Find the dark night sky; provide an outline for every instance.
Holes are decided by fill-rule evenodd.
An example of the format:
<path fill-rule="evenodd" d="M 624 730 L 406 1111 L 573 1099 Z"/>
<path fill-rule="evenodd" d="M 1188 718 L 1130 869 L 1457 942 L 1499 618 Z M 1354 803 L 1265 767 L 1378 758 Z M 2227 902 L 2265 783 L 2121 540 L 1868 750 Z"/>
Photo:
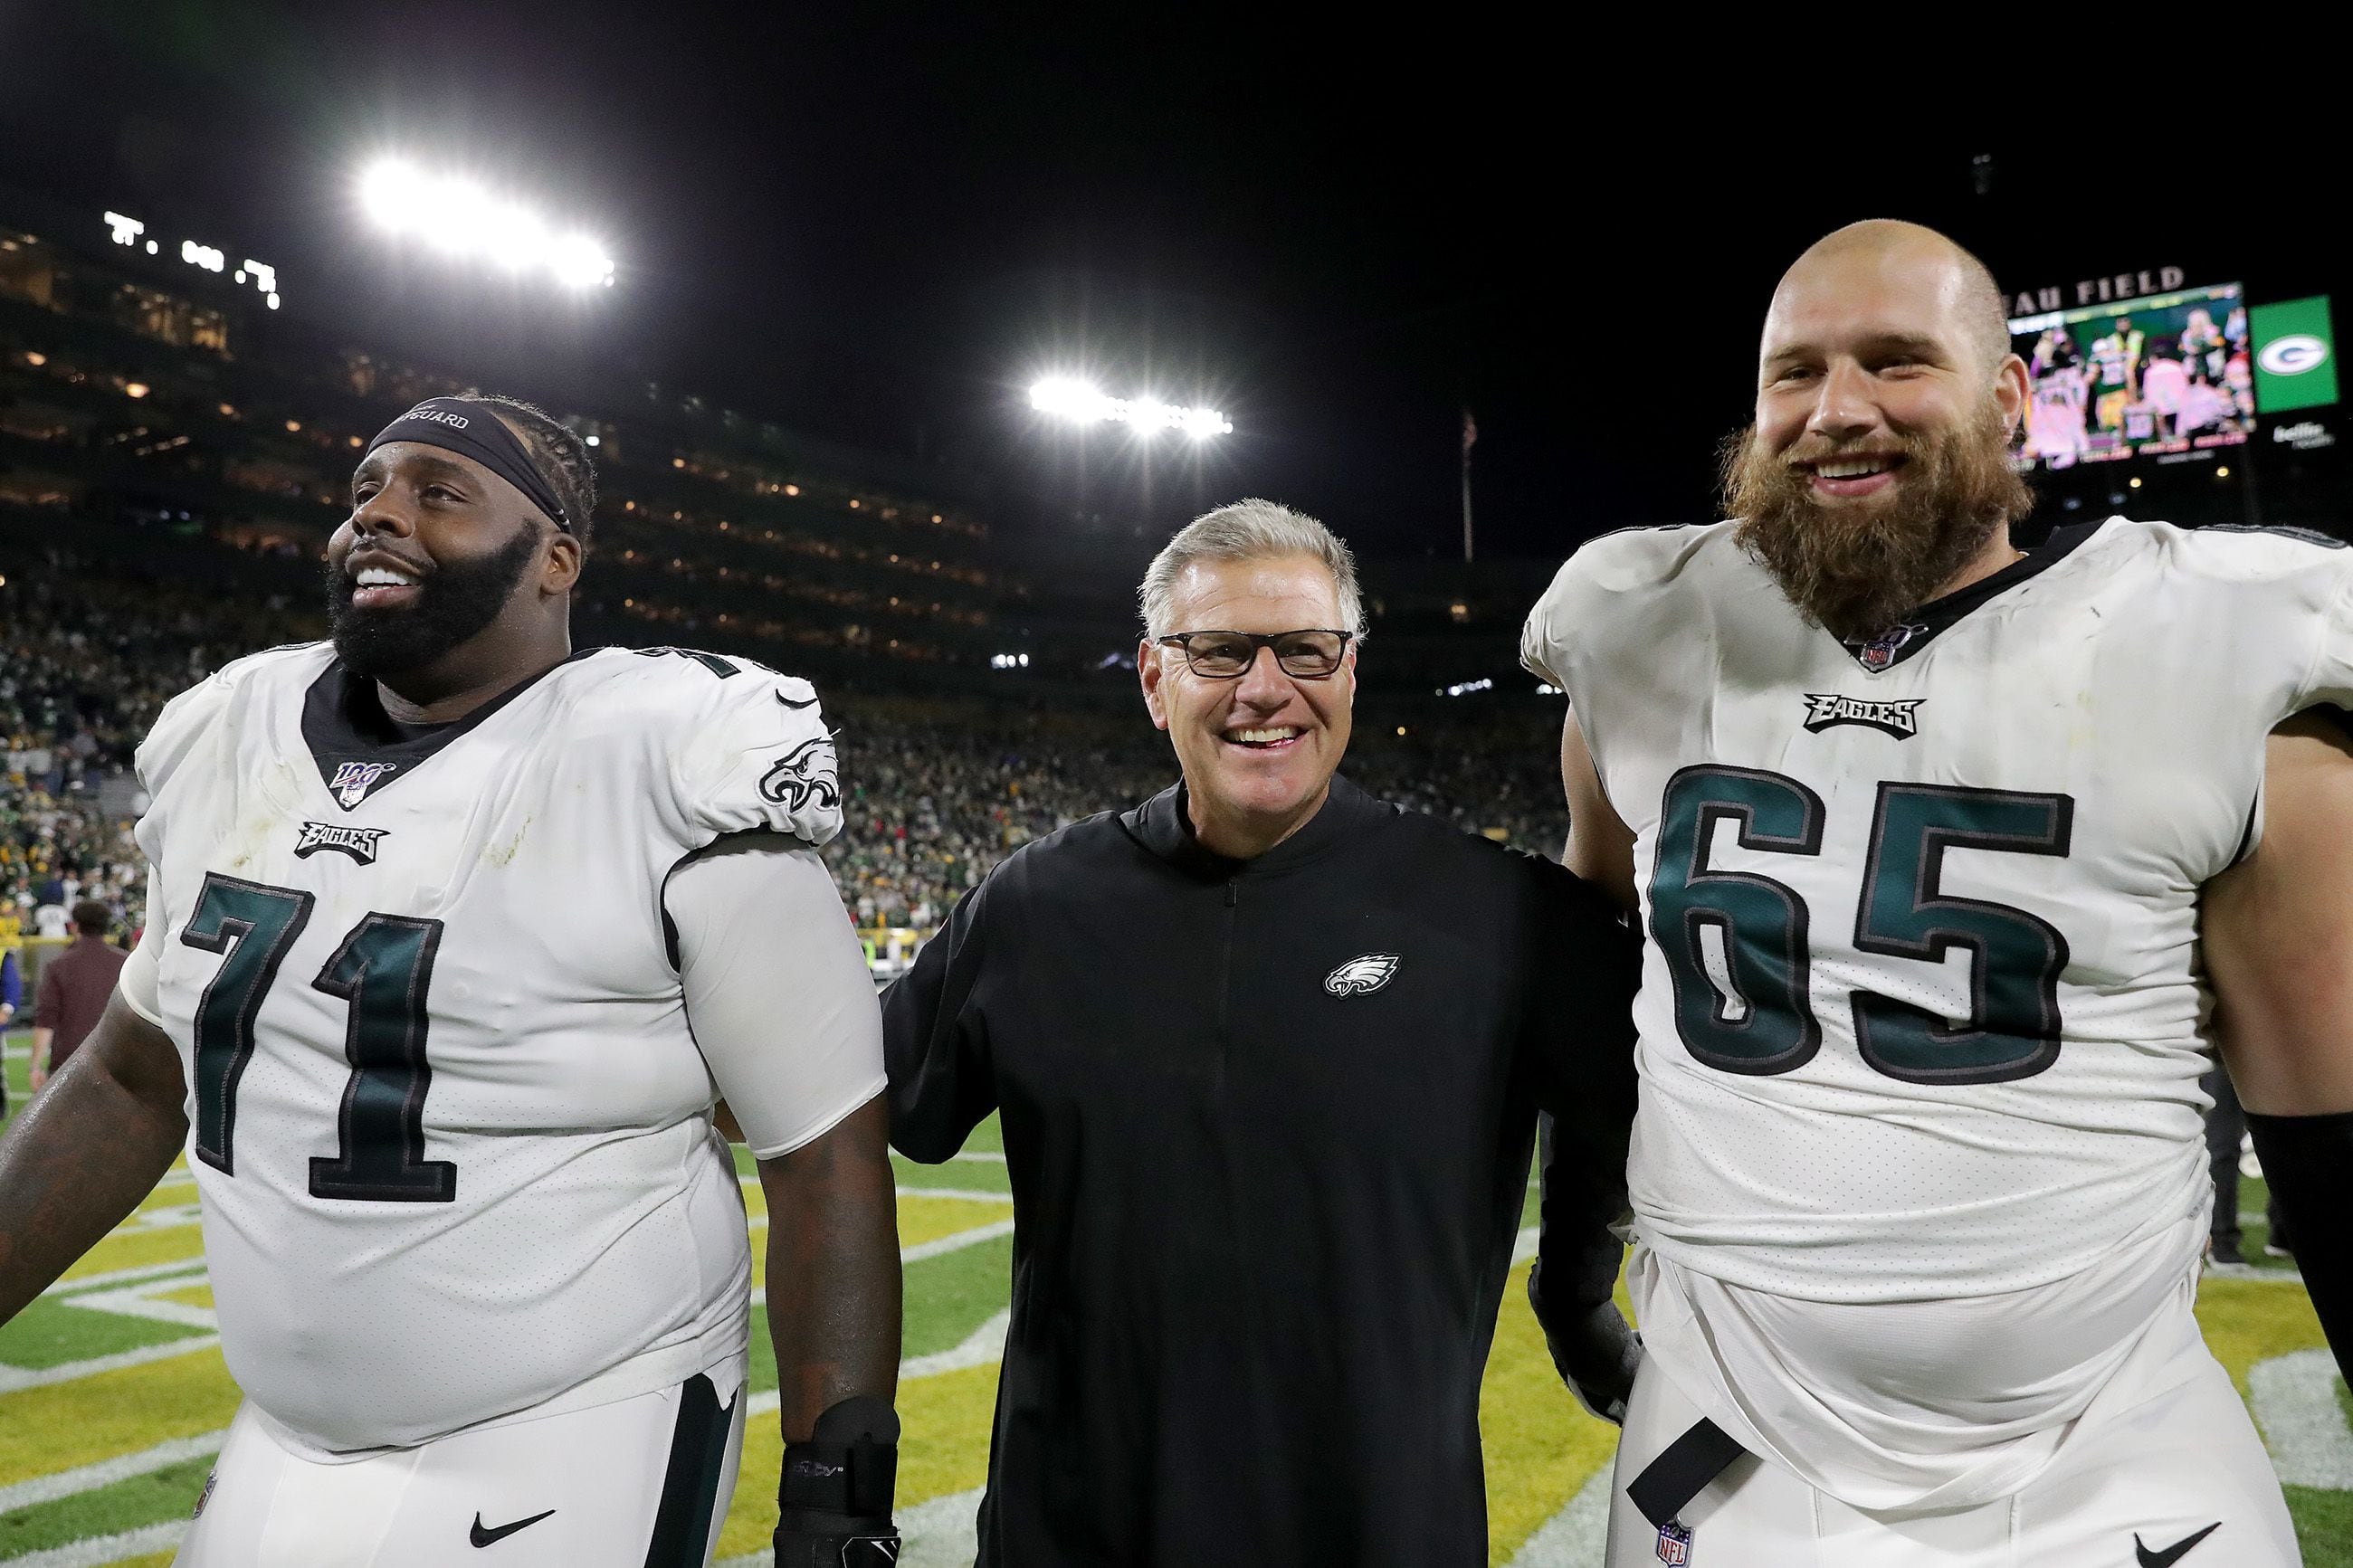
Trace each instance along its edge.
<path fill-rule="evenodd" d="M 1475 409 L 1482 551 L 1550 556 L 1589 531 L 1705 512 L 1716 441 L 1746 416 L 1757 321 L 1780 267 L 1815 234 L 1860 216 L 1932 221 L 1981 251 L 2010 288 L 2176 263 L 2197 283 L 2247 277 L 2259 299 L 2332 286 L 2294 195 L 2302 172 L 2211 138 L 2187 135 L 2133 157 L 2073 153 L 2039 120 L 2003 110 L 1997 135 L 1923 134 L 1959 121 L 1950 105 L 1809 100 L 1831 84 L 1713 91 L 1691 78 L 1625 79 L 1638 60 L 1472 21 L 1447 45 L 1419 34 L 1381 41 L 1153 8 L 1024 19 L 959 6 L 458 5 L 432 0 L 374 6 L 142 3 L 0 8 L 0 181 L 83 205 L 169 216 L 276 262 L 302 310 L 471 371 L 560 350 L 837 438 L 966 462 L 1018 497 L 1071 480 L 1069 437 L 1038 429 L 1020 399 L 1032 374 L 1076 363 L 1098 368 L 1107 387 L 1221 405 L 1240 428 L 1201 464 L 1145 463 L 1101 438 L 1086 462 L 1094 504 L 1160 523 L 1239 493 L 1269 493 L 1317 512 L 1361 544 L 1391 554 L 1454 548 L 1459 409 Z M 430 165 L 456 162 L 596 226 L 621 259 L 620 283 L 578 315 L 438 266 L 401 273 L 353 216 L 351 178 L 368 153 L 396 148 Z M 1994 194 L 1974 194 L 1969 155 L 1996 154 Z"/>

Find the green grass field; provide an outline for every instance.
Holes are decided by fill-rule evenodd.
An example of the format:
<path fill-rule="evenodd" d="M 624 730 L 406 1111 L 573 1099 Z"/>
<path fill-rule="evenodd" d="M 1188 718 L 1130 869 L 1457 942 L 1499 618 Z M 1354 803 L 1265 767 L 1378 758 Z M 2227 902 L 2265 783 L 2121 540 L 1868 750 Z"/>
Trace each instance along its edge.
<path fill-rule="evenodd" d="M 238 1398 L 216 1345 L 192 1181 L 177 1168 L 132 1217 L 76 1265 L 62 1283 L 0 1331 L 0 1564 L 48 1568 L 166 1564 Z M 907 1312 L 900 1406 L 905 1426 L 899 1488 L 909 1568 L 969 1564 L 971 1511 L 982 1482 L 1008 1288 L 1010 1203 L 992 1125 L 958 1161 L 938 1167 L 899 1165 Z M 2275 1267 L 2207 1279 L 2198 1308 L 2208 1339 L 2267 1429 L 2312 1568 L 2353 1568 L 2353 1408 L 2327 1360 L 2320 1333 L 2302 1288 Z M 1597 1564 L 1614 1429 L 1584 1415 L 1558 1385 L 1514 1273 L 1483 1385 L 1493 1563 L 1544 1568 Z M 754 1407 L 740 1485 L 721 1546 L 721 1561 L 763 1562 L 781 1446 L 772 1394 Z M 12 1110 L 25 1100 L 24 1035 L 9 1037 L 5 1070 Z M 754 1333 L 754 1388 L 772 1392 L 776 1381 L 764 1334 Z M 2262 1185 L 2248 1184 L 2249 1252 L 2261 1251 Z M 745 1192 L 755 1231 L 765 1217 L 754 1183 Z"/>

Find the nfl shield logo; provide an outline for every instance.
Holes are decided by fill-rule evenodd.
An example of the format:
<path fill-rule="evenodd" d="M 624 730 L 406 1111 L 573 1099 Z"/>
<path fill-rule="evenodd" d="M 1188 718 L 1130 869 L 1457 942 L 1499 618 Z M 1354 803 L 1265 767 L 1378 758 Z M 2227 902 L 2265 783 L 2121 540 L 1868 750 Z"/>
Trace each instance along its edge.
<path fill-rule="evenodd" d="M 1860 664 L 1873 673 L 1883 671 L 1891 666 L 1901 650 L 1918 634 L 1927 629 L 1925 626 L 1899 624 L 1887 629 L 1862 645 L 1854 653 Z"/>
<path fill-rule="evenodd" d="M 345 762 L 339 764 L 328 785 L 342 808 L 349 811 L 361 804 L 373 787 L 397 767 L 394 763 Z"/>
<path fill-rule="evenodd" d="M 1678 1521 L 1671 1521 L 1660 1527 L 1656 1551 L 1658 1558 L 1664 1563 L 1679 1568 L 1692 1562 L 1691 1543 L 1693 1531 Z"/>

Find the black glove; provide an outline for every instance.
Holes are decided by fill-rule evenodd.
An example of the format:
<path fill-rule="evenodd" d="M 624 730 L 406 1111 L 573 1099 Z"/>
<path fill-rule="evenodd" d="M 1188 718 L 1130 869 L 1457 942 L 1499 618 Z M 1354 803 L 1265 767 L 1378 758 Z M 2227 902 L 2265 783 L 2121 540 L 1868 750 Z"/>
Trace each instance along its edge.
<path fill-rule="evenodd" d="M 901 1538 L 892 1520 L 899 1421 L 886 1402 L 871 1396 L 860 1396 L 837 1403 L 818 1417 L 809 1442 L 787 1444 L 779 1491 L 780 1521 L 774 1537 L 776 1568 L 892 1568 L 900 1554 Z"/>
<path fill-rule="evenodd" d="M 776 1568 L 895 1568 L 901 1549 L 901 1537 L 888 1518 L 883 1518 L 878 1531 L 848 1521 L 849 1530 L 826 1529 L 823 1533 L 803 1533 L 801 1525 L 788 1520 L 781 1523 L 774 1539 Z"/>
<path fill-rule="evenodd" d="M 1621 1426 L 1642 1352 L 1641 1340 L 1610 1300 L 1562 1314 L 1549 1313 L 1538 1292 L 1535 1276 L 1532 1271 L 1529 1293 L 1554 1363 L 1566 1384 L 1588 1413 Z"/>

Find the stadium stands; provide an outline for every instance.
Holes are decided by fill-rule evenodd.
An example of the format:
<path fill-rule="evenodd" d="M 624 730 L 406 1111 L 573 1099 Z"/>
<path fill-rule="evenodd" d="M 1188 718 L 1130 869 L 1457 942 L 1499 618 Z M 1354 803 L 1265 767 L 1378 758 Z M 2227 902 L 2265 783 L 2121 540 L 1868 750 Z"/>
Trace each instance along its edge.
<path fill-rule="evenodd" d="M 133 931 L 142 919 L 141 860 L 129 826 L 141 803 L 129 767 L 138 741 L 167 699 L 239 653 L 322 635 L 322 618 L 310 593 L 224 594 L 140 563 L 102 563 L 59 552 L 0 582 L 0 728 L 8 737 L 5 778 L 0 778 L 0 898 L 31 931 L 35 909 L 92 896 L 109 902 Z M 1019 846 L 1093 812 L 1127 806 L 1167 785 L 1175 773 L 1166 741 L 1147 727 L 1140 707 L 1076 710 L 958 698 L 831 697 L 828 706 L 840 730 L 848 826 L 826 856 L 859 926 L 929 931 L 964 891 Z M 1410 726 L 1403 737 L 1366 725 L 1348 772 L 1376 792 L 1530 850 L 1556 853 L 1567 827 L 1551 772 L 1551 735 L 1540 718 L 1498 725 L 1491 710 L 1476 724 Z M 222 549 L 227 565 L 249 574 L 253 563 Z"/>

